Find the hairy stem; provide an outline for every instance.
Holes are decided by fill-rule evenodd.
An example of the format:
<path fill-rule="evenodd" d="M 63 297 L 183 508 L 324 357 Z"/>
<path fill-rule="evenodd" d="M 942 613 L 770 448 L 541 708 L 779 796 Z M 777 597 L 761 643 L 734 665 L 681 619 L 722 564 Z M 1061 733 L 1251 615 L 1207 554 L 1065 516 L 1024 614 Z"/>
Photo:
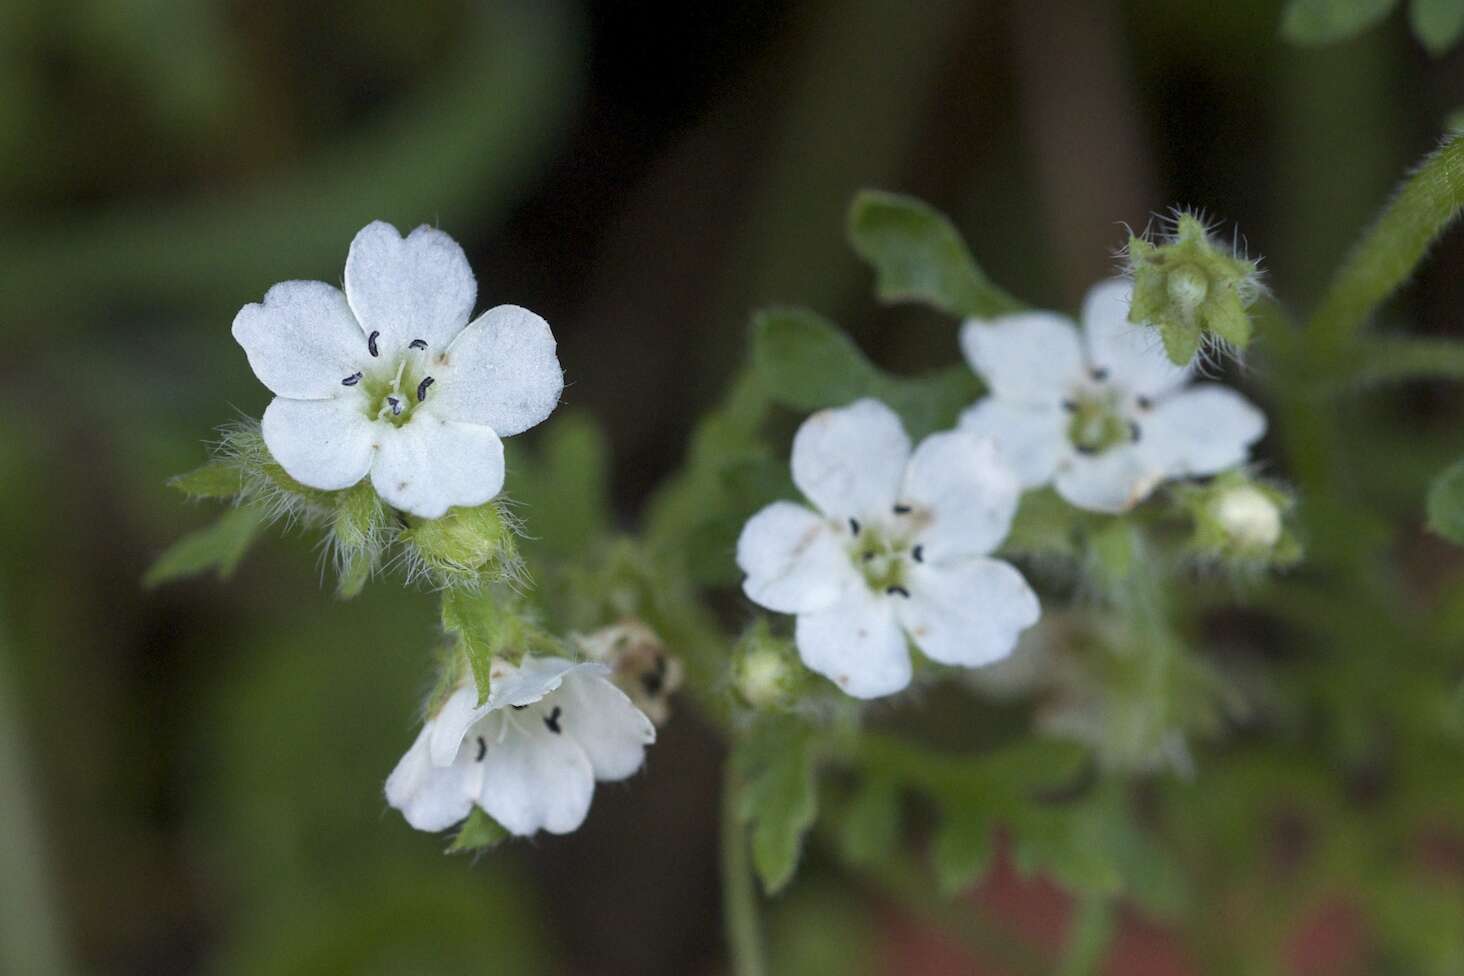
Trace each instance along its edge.
<path fill-rule="evenodd" d="M 1451 136 L 1440 149 L 1425 158 L 1403 185 L 1336 274 L 1324 298 L 1313 315 L 1308 329 L 1320 352 L 1339 349 L 1360 331 L 1373 311 L 1409 277 L 1433 241 L 1451 224 L 1464 206 L 1464 140 Z"/>
<path fill-rule="evenodd" d="M 739 784 L 735 770 L 730 761 L 725 764 L 724 771 L 721 835 L 723 905 L 724 923 L 734 976 L 763 976 L 768 973 L 758 912 L 757 894 L 750 862 L 748 840 L 740 820 L 738 808 Z"/>

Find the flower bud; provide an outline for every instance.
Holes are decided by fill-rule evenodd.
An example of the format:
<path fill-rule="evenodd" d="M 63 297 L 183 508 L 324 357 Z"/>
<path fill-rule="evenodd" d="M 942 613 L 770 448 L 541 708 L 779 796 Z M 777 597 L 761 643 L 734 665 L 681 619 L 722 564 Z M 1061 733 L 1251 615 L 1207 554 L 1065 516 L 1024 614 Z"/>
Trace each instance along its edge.
<path fill-rule="evenodd" d="M 1282 525 L 1280 508 L 1274 500 L 1252 485 L 1241 485 L 1222 491 L 1212 504 L 1215 517 L 1220 526 L 1235 544 L 1244 548 L 1270 548 L 1280 539 Z"/>
<path fill-rule="evenodd" d="M 1253 480 L 1243 471 L 1233 470 L 1220 474 L 1208 485 L 1187 487 L 1178 493 L 1179 504 L 1188 511 L 1194 522 L 1194 534 L 1189 546 L 1201 557 L 1235 563 L 1238 568 L 1257 564 L 1287 565 L 1298 561 L 1302 553 L 1300 544 L 1287 527 L 1286 514 L 1292 504 L 1292 497 L 1282 489 L 1268 483 Z"/>
<path fill-rule="evenodd" d="M 1246 349 L 1253 331 L 1247 310 L 1261 294 L 1258 263 L 1218 245 L 1199 218 L 1189 213 L 1179 213 L 1171 230 L 1157 242 L 1132 234 L 1126 249 L 1127 272 L 1134 284 L 1129 321 L 1157 328 L 1170 359 L 1181 366 L 1190 363 L 1205 341 L 1222 343 L 1238 351 Z"/>
<path fill-rule="evenodd" d="M 438 519 L 409 518 L 409 528 L 400 535 L 409 550 L 409 576 L 426 575 L 441 585 L 472 585 L 485 580 L 516 579 L 522 577 L 522 561 L 515 543 L 517 521 L 494 501 L 475 508 L 454 508 Z"/>
<path fill-rule="evenodd" d="M 765 622 L 760 622 L 738 643 L 732 668 L 733 684 L 739 696 L 750 706 L 759 710 L 779 709 L 791 704 L 796 697 L 806 673 L 799 662 L 795 651 L 789 642 L 772 635 Z"/>

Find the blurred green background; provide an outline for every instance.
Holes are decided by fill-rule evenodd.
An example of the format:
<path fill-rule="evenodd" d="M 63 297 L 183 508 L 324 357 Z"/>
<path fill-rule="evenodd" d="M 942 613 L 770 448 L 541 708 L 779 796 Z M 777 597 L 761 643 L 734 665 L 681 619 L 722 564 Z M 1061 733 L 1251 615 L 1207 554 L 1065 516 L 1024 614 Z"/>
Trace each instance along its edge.
<path fill-rule="evenodd" d="M 1464 55 L 1431 60 L 1396 17 L 1345 45 L 1302 51 L 1278 39 L 1279 3 L 1264 0 L 672 2 L 207 2 L 203 0 L 0 0 L 0 849 L 0 967 L 35 973 L 715 973 L 723 970 L 716 875 L 717 741 L 683 707 L 634 782 L 601 788 L 582 832 L 505 848 L 478 862 L 440 856 L 443 840 L 414 833 L 383 803 L 380 784 L 413 735 L 417 705 L 431 681 L 432 596 L 378 583 L 349 606 L 331 599 L 313 544 L 298 533 L 258 546 L 228 586 L 210 578 L 147 593 L 138 582 L 152 557 L 210 515 L 163 488 L 165 477 L 200 463 L 212 429 L 268 402 L 228 331 L 235 311 L 281 279 L 339 280 L 351 235 L 371 219 L 437 224 L 464 244 L 479 278 L 479 305 L 523 303 L 553 323 L 569 383 L 564 402 L 604 423 L 614 446 L 612 497 L 627 520 L 680 455 L 687 432 L 741 358 L 749 310 L 773 301 L 808 303 L 842 322 L 880 363 L 900 371 L 956 361 L 950 325 L 919 309 L 877 309 L 867 275 L 843 242 L 843 210 L 866 185 L 918 194 L 952 215 L 992 278 L 1035 304 L 1066 309 L 1112 267 L 1124 230 L 1173 204 L 1193 204 L 1240 227 L 1284 303 L 1306 303 L 1406 167 L 1435 144 L 1445 118 L 1464 98 Z M 819 861 L 772 911 L 779 972 L 991 972 Z M 1458 570 L 1454 555 L 1416 530 L 1426 477 L 1460 452 L 1458 392 L 1418 383 L 1372 403 L 1373 428 L 1406 432 L 1407 453 L 1350 472 L 1390 526 L 1420 601 Z M 1424 334 L 1458 332 L 1464 241 L 1449 237 L 1388 317 Z M 1059 932 L 1038 920 L 1035 942 Z"/>

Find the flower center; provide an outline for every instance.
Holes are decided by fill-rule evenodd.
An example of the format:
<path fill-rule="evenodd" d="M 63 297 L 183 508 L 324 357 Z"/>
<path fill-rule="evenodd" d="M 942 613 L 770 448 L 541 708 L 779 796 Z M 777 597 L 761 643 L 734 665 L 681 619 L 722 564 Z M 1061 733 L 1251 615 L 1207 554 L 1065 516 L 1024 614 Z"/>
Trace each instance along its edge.
<path fill-rule="evenodd" d="M 426 399 L 435 379 L 425 373 L 426 361 L 422 353 L 427 348 L 424 340 L 415 340 L 409 347 L 408 352 L 397 364 L 394 372 L 374 371 L 370 374 L 357 373 L 349 385 L 361 384 L 366 396 L 366 413 L 368 417 L 401 426 L 409 420 L 414 409 Z M 375 333 L 370 342 L 374 348 Z"/>
<path fill-rule="evenodd" d="M 1067 433 L 1070 441 L 1078 452 L 1089 455 L 1099 455 L 1118 445 L 1138 440 L 1138 427 L 1124 415 L 1120 408 L 1121 393 L 1111 388 L 1100 388 L 1079 393 L 1063 403 L 1070 416 Z"/>
<path fill-rule="evenodd" d="M 865 524 L 856 519 L 850 519 L 849 524 L 852 540 L 848 551 L 853 564 L 872 592 L 908 597 L 908 562 L 923 562 L 923 547 L 917 544 L 912 546 L 909 539 L 912 527 L 899 524 Z M 910 513 L 909 507 L 897 505 L 894 510 L 895 517 L 902 522 Z"/>

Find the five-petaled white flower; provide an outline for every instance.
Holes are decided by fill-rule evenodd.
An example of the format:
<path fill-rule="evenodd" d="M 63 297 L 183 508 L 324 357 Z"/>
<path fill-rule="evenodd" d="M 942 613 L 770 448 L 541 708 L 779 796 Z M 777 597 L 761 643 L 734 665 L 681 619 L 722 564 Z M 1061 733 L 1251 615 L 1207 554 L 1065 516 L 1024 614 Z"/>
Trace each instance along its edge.
<path fill-rule="evenodd" d="M 788 501 L 774 502 L 749 519 L 738 541 L 737 560 L 746 577 L 742 588 L 753 601 L 773 611 L 796 614 L 795 640 L 803 662 L 854 697 L 871 698 L 898 692 L 911 682 L 912 667 L 906 634 L 930 660 L 974 668 L 1009 655 L 1019 632 L 1035 623 L 1040 613 L 1037 598 L 1023 577 L 1009 564 L 987 557 L 1007 535 L 1019 497 L 1019 486 L 990 443 L 958 430 L 930 435 L 914 451 L 898 417 L 882 403 L 867 399 L 809 416 L 795 435 L 791 461 L 793 481 L 818 512 Z"/>
<path fill-rule="evenodd" d="M 596 780 L 615 781 L 629 777 L 643 765 L 646 746 L 655 740 L 655 727 L 608 678 L 609 668 L 598 663 L 575 663 L 565 659 L 525 657 L 518 667 L 495 660 L 489 701 L 479 707 L 472 679 L 457 689 L 428 721 L 386 782 L 385 797 L 416 830 L 441 831 L 466 817 L 475 803 L 513 835 L 528 836 L 541 829 L 560 834 L 576 830 L 587 816 Z"/>
<path fill-rule="evenodd" d="M 1238 393 L 1212 383 L 1189 385 L 1191 369 L 1171 364 L 1154 330 L 1127 322 L 1131 285 L 1111 280 L 1091 288 L 1084 303 L 1082 338 L 1071 320 L 1051 312 L 1031 312 L 965 322 L 960 339 L 971 366 L 987 383 L 991 393 L 961 416 L 960 428 L 993 440 L 1026 489 L 1052 482 L 1058 494 L 1076 507 L 1115 514 L 1136 505 L 1164 480 L 1212 474 L 1245 462 L 1249 447 L 1266 432 L 1265 416 Z"/>
<path fill-rule="evenodd" d="M 309 487 L 334 491 L 355 485 L 369 473 L 377 493 L 393 507 L 426 518 L 437 518 L 450 507 L 482 505 L 499 493 L 504 479 L 503 438 L 542 422 L 557 405 L 564 382 L 549 324 L 532 312 L 510 304 L 492 308 L 468 324 L 476 299 L 476 282 L 461 247 L 445 233 L 423 225 L 403 239 L 392 225 L 377 221 L 360 230 L 349 248 L 342 291 L 323 282 L 291 281 L 273 286 L 260 304 L 248 304 L 237 315 L 232 330 L 258 378 L 276 395 L 263 415 L 262 432 L 269 451 L 291 477 Z"/>

